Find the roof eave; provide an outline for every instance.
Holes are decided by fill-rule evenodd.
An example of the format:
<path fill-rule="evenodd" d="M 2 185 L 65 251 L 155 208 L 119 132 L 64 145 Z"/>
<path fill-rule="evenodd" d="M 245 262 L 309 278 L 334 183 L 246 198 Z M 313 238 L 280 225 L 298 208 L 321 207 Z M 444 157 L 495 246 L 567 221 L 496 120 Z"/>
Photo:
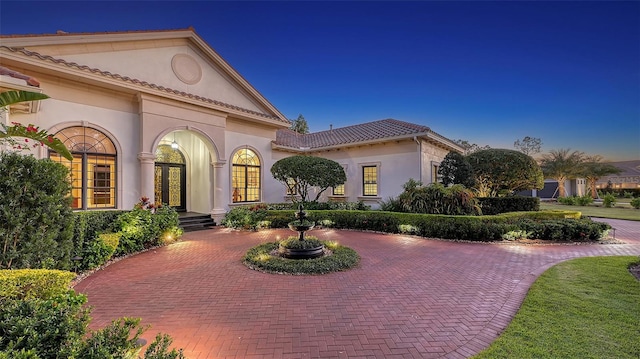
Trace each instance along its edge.
<path fill-rule="evenodd" d="M 0 57 L 5 61 L 14 62 L 22 67 L 28 67 L 41 72 L 44 68 L 45 72 L 59 76 L 60 72 L 71 77 L 78 82 L 101 86 L 112 89 L 129 93 L 134 94 L 139 92 L 167 98 L 196 105 L 231 114 L 238 118 L 261 121 L 284 128 L 288 127 L 288 122 L 284 122 L 279 118 L 277 119 L 250 113 L 240 110 L 216 104 L 206 99 L 194 96 L 184 96 L 170 92 L 105 76 L 88 71 L 85 71 L 68 66 L 32 58 L 26 55 L 22 56 L 17 52 L 13 52 L 0 46 Z"/>

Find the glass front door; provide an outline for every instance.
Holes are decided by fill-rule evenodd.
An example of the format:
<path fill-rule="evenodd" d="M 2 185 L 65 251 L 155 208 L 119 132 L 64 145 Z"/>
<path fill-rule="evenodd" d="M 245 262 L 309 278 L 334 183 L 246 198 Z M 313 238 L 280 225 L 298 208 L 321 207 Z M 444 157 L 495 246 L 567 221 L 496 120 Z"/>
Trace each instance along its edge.
<path fill-rule="evenodd" d="M 174 207 L 178 211 L 186 211 L 186 168 L 184 164 L 162 163 L 156 163 L 155 168 L 155 201 Z"/>

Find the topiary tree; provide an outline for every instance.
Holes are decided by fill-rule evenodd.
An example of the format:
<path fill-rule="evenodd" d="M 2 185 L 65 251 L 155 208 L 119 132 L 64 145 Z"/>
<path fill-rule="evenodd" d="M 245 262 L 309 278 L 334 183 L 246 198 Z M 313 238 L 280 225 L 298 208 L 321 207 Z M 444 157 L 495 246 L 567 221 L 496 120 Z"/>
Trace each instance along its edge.
<path fill-rule="evenodd" d="M 295 193 L 299 194 L 303 203 L 308 202 L 308 198 L 312 187 L 318 188 L 313 202 L 317 202 L 320 196 L 326 189 L 346 183 L 346 175 L 341 165 L 334 161 L 318 157 L 298 155 L 278 160 L 271 168 L 271 172 L 274 178 L 284 184 L 287 188 L 289 193 Z M 292 200 L 296 202 L 295 196 L 292 196 Z"/>
<path fill-rule="evenodd" d="M 461 154 L 453 151 L 448 153 L 440 164 L 438 172 L 444 186 L 447 186 L 455 184 L 460 184 L 470 189 L 475 184 L 472 168 L 467 159 Z"/>
<path fill-rule="evenodd" d="M 69 194 L 71 186 L 67 179 L 68 173 L 67 167 L 49 160 L 39 160 L 31 156 L 27 156 L 16 153 L 0 153 L 0 269 L 23 268 L 45 268 L 68 269 L 70 265 L 70 254 L 73 246 L 72 237 L 72 226 L 73 220 Z"/>
<path fill-rule="evenodd" d="M 544 177 L 541 169 L 533 158 L 518 151 L 505 149 L 488 149 L 475 152 L 466 157 L 473 169 L 473 174 L 476 184 L 476 188 L 480 197 L 494 197 L 506 192 L 510 194 L 516 191 L 531 189 L 542 189 L 544 182 Z"/>

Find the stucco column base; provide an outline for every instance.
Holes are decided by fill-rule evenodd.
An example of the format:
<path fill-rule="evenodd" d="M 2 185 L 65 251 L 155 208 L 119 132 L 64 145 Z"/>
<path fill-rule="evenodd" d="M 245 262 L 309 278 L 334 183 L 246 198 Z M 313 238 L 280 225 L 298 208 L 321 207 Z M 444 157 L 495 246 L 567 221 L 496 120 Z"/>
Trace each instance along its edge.
<path fill-rule="evenodd" d="M 140 152 L 138 155 L 141 165 L 141 176 L 140 195 L 146 197 L 150 198 L 153 203 L 155 200 L 155 189 L 154 185 L 155 177 L 154 178 L 155 160 L 156 157 L 154 153 Z"/>
<path fill-rule="evenodd" d="M 226 213 L 227 212 L 223 209 L 212 209 L 210 213 L 211 218 L 215 221 L 216 225 L 220 225 L 220 224 Z"/>

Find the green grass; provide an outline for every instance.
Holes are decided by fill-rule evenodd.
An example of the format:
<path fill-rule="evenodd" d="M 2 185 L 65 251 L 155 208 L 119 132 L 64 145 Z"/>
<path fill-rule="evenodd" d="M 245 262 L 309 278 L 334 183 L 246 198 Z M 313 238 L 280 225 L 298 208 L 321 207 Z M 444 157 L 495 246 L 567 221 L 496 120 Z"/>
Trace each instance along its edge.
<path fill-rule="evenodd" d="M 558 204 L 559 203 L 540 202 L 540 210 L 571 210 L 580 211 L 583 216 L 617 219 L 640 221 L 640 209 L 632 209 L 627 202 L 625 207 L 621 207 L 616 203 L 616 207 L 608 208 L 602 206 L 602 204 L 583 206 L 574 206 Z"/>
<path fill-rule="evenodd" d="M 631 358 L 636 359 L 640 357 L 640 282 L 628 270 L 631 264 L 640 262 L 638 257 L 628 256 L 624 257 L 597 257 L 576 259 L 559 264 L 549 269 L 533 284 L 518 313 L 502 335 L 488 348 L 473 358 Z"/>

